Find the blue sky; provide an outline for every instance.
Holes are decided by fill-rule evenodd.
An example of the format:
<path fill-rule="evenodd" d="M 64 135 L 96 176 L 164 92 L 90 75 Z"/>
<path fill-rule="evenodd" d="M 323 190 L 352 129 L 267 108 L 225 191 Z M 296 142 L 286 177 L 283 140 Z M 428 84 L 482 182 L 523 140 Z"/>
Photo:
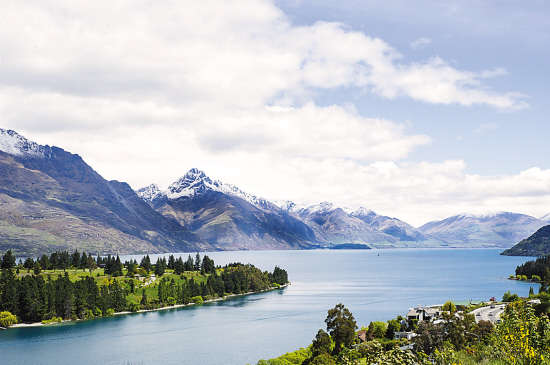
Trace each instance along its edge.
<path fill-rule="evenodd" d="M 550 5 L 543 1 L 411 1 L 326 1 L 266 0 L 137 2 L 133 0 L 97 0 L 93 2 L 66 0 L 43 0 L 39 2 L 0 2 L 4 20 L 0 25 L 0 113 L 3 127 L 13 129 L 42 144 L 57 145 L 80 155 L 104 177 L 128 182 L 136 189 L 155 182 L 163 189 L 193 166 L 202 169 L 209 175 L 271 200 L 291 200 L 304 205 L 327 201 L 350 208 L 364 207 L 417 224 L 463 212 L 513 211 L 538 216 L 550 213 L 549 137 L 547 90 L 550 61 Z"/>
<path fill-rule="evenodd" d="M 383 39 L 399 50 L 407 59 L 421 61 L 436 55 L 461 68 L 477 71 L 498 67 L 506 68 L 507 74 L 489 81 L 485 84 L 496 89 L 517 91 L 525 95 L 529 107 L 518 111 L 505 112 L 484 106 L 471 107 L 441 106 L 415 102 L 405 98 L 389 100 L 372 95 L 351 93 L 342 90 L 319 96 L 320 103 L 331 103 L 336 99 L 353 100 L 361 114 L 375 115 L 394 120 L 409 121 L 413 130 L 434 137 L 431 145 L 416 150 L 407 158 L 418 161 L 425 160 L 465 159 L 468 164 L 468 171 L 483 174 L 496 174 L 513 173 L 530 166 L 549 167 L 550 107 L 548 100 L 548 85 L 550 75 L 550 3 L 542 1 L 415 1 L 413 6 L 410 1 L 333 1 L 323 0 L 311 1 L 279 0 L 277 4 L 288 14 L 294 24 L 306 25 L 321 21 L 342 22 L 352 29 Z M 429 39 L 428 43 L 414 49 L 410 44 L 419 39 Z"/>

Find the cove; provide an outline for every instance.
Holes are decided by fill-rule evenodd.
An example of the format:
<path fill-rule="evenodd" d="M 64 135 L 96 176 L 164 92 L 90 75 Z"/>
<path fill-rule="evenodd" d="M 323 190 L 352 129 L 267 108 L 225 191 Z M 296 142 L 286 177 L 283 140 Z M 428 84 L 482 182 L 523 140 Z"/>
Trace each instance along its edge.
<path fill-rule="evenodd" d="M 358 323 L 366 325 L 373 320 L 385 320 L 406 312 L 409 307 L 420 304 L 435 304 L 450 300 L 461 301 L 487 299 L 492 296 L 499 297 L 507 290 L 526 296 L 532 284 L 507 280 L 508 275 L 513 273 L 516 266 L 530 258 L 500 256 L 496 249 L 389 249 L 382 250 L 247 251 L 207 253 L 219 265 L 237 261 L 253 264 L 265 270 L 272 270 L 275 264 L 287 269 L 292 285 L 285 289 L 233 298 L 200 306 L 128 315 L 90 321 L 65 323 L 60 325 L 0 331 L 0 364 L 239 364 L 254 363 L 261 358 L 270 358 L 310 343 L 317 329 L 323 327 L 327 309 L 342 301 L 353 312 Z"/>

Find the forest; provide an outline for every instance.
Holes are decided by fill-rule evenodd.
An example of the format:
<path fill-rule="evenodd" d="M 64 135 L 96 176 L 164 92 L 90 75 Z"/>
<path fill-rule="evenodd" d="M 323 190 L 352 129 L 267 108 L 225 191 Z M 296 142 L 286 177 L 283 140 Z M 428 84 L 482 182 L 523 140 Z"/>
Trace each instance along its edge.
<path fill-rule="evenodd" d="M 173 256 L 158 258 L 154 264 L 147 254 L 139 263 L 135 260 L 122 262 L 119 256 L 95 257 L 77 251 L 70 253 L 66 251 L 44 255 L 36 259 L 30 258 L 17 262 L 10 250 L 2 255 L 0 279 L 0 326 L 7 327 L 18 322 L 57 322 L 63 320 L 88 319 L 112 315 L 117 312 L 136 311 L 191 303 L 200 304 L 207 300 L 224 297 L 228 295 L 255 292 L 279 287 L 288 283 L 288 275 L 286 271 L 276 266 L 273 272 L 262 271 L 251 264 L 233 263 L 223 266 L 216 266 L 213 260 L 206 255 L 202 257 L 197 253 L 194 259 L 190 256 L 185 260 Z"/>
<path fill-rule="evenodd" d="M 517 266 L 515 272 L 517 277 L 524 276 L 528 279 L 536 279 L 533 281 L 550 281 L 550 256 L 543 256 L 534 260 L 528 261 L 521 265 Z"/>

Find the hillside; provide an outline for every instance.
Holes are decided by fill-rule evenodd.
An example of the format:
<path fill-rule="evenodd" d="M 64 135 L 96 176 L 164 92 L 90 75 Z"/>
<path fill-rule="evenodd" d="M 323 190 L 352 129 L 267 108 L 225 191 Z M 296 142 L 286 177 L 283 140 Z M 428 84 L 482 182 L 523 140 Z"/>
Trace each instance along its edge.
<path fill-rule="evenodd" d="M 250 194 L 246 194 L 234 186 L 210 179 L 205 173 L 197 169 L 191 169 L 183 176 L 172 184 L 166 192 L 161 192 L 154 184 L 138 190 L 138 194 L 155 209 L 166 217 L 175 219 L 202 240 L 210 244 L 215 250 L 267 249 L 290 249 L 311 248 L 316 238 L 311 228 L 270 202 Z"/>
<path fill-rule="evenodd" d="M 550 254 L 550 225 L 542 227 L 533 234 L 527 238 L 521 241 L 511 248 L 506 250 L 501 253 L 502 255 L 513 256 L 542 256 Z"/>
<path fill-rule="evenodd" d="M 92 252 L 131 253 L 146 252 L 187 251 L 196 250 L 207 246 L 199 244 L 199 240 L 174 220 L 164 217 L 142 201 L 126 183 L 105 180 L 77 155 L 69 153 L 58 147 L 42 146 L 27 140 L 15 132 L 0 129 L 0 250 L 13 249 L 17 254 L 24 255 L 35 254 L 64 249 L 77 249 Z"/>

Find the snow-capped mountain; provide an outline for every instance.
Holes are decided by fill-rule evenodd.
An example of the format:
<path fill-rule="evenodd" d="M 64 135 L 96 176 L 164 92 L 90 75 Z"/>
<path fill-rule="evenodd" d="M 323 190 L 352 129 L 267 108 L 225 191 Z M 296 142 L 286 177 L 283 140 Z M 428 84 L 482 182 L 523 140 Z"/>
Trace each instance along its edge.
<path fill-rule="evenodd" d="M 37 142 L 30 141 L 13 130 L 7 130 L 0 128 L 0 151 L 13 155 L 23 157 L 28 157 L 43 158 L 50 155 L 51 149 L 49 146 L 43 146 L 36 143 Z"/>
<path fill-rule="evenodd" d="M 509 212 L 496 212 L 498 213 L 478 214 L 471 214 L 465 213 L 453 216 L 440 221 L 436 221 L 430 222 L 418 228 L 420 232 L 431 236 L 443 242 L 454 245 L 458 245 L 467 244 L 481 247 L 488 246 L 509 247 L 532 234 L 538 229 L 545 225 L 545 222 L 534 217 L 522 214 Z"/>
<path fill-rule="evenodd" d="M 11 248 L 20 255 L 35 255 L 56 250 L 74 250 L 107 253 L 124 253 L 196 250 L 209 247 L 200 245 L 197 239 L 173 219 L 161 215 L 138 197 L 127 183 L 105 180 L 79 156 L 54 146 L 43 146 L 29 140 L 13 131 L 0 129 L 0 217 L 0 250 Z"/>
<path fill-rule="evenodd" d="M 539 218 L 542 222 L 543 221 L 547 223 L 550 223 L 550 213 L 547 214 Z"/>
<path fill-rule="evenodd" d="M 398 219 L 378 214 L 372 210 L 362 207 L 351 212 L 350 215 L 359 219 L 366 223 L 371 227 L 394 237 L 402 241 L 410 241 L 414 242 L 426 240 L 429 238 L 427 237 L 409 224 Z"/>
<path fill-rule="evenodd" d="M 243 191 L 234 185 L 228 184 L 218 180 L 213 180 L 202 171 L 196 168 L 192 168 L 184 175 L 169 185 L 167 191 L 160 191 L 157 185 L 153 184 L 138 190 L 137 193 L 146 201 L 151 202 L 162 197 L 165 197 L 170 200 L 176 200 L 183 197 L 192 197 L 211 192 L 218 192 L 238 197 L 248 202 L 261 209 L 277 209 L 276 205 L 264 199 Z"/>
<path fill-rule="evenodd" d="M 315 241 L 315 236 L 312 230 L 305 224 L 285 211 L 275 204 L 251 194 L 247 193 L 235 186 L 209 177 L 201 170 L 193 168 L 170 185 L 166 191 L 161 191 L 154 184 L 138 190 L 138 195 L 155 209 L 167 217 L 172 217 L 185 227 L 189 227 L 194 234 L 212 245 L 217 249 L 250 249 L 309 248 Z"/>
<path fill-rule="evenodd" d="M 378 247 L 392 245 L 400 245 L 404 242 L 416 242 L 422 240 L 426 237 L 408 224 L 397 219 L 379 215 L 372 210 L 362 207 L 355 210 L 344 207 L 339 207 L 330 202 L 323 202 L 301 208 L 289 203 L 285 205 L 286 209 L 309 225 L 314 230 L 319 241 L 333 243 L 358 243 Z"/>
<path fill-rule="evenodd" d="M 156 200 L 158 199 L 166 196 L 160 189 L 156 184 L 151 184 L 147 186 L 140 189 L 136 191 L 136 194 L 142 199 L 148 203 L 152 203 Z"/>

